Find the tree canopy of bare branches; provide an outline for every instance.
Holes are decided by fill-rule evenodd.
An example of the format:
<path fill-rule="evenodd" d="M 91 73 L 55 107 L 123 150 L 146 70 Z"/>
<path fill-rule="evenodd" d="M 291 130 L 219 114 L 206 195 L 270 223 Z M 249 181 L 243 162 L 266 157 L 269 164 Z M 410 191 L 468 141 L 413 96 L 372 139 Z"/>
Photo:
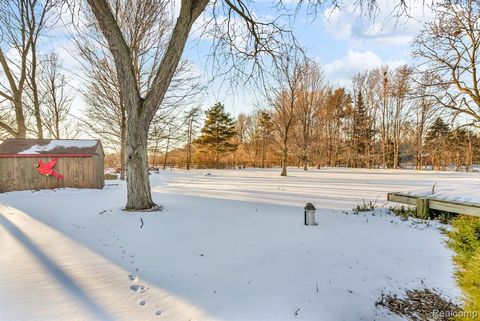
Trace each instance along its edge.
<path fill-rule="evenodd" d="M 449 0 L 438 3 L 434 8 L 434 18 L 432 22 L 427 23 L 413 44 L 415 57 L 422 59 L 424 63 L 422 67 L 428 73 L 436 75 L 427 79 L 429 83 L 423 85 L 435 87 L 435 91 L 429 93 L 429 97 L 436 100 L 436 102 L 458 114 L 466 115 L 472 120 L 471 124 L 480 127 L 480 95 L 478 70 L 480 39 L 480 2 L 473 0 Z"/>

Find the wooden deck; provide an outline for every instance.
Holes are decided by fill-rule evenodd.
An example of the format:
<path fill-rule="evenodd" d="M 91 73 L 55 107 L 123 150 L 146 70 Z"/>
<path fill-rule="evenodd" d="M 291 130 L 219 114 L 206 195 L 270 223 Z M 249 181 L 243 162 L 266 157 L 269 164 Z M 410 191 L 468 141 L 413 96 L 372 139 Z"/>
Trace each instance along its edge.
<path fill-rule="evenodd" d="M 388 201 L 416 206 L 417 206 L 417 211 L 419 206 L 425 206 L 430 209 L 453 213 L 476 216 L 480 217 L 480 204 L 469 203 L 465 203 L 454 201 L 439 200 L 434 198 L 430 198 L 427 196 L 417 196 L 409 194 L 394 192 L 396 193 L 388 193 L 387 197 Z"/>

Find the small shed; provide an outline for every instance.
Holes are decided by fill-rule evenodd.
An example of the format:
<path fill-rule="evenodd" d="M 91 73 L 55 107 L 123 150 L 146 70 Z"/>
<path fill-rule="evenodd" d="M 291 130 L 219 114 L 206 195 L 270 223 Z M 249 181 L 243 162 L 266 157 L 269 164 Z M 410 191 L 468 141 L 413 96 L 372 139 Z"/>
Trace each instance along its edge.
<path fill-rule="evenodd" d="M 100 189 L 104 187 L 104 152 L 100 141 L 79 139 L 71 140 L 37 139 L 7 139 L 0 146 L 0 192 L 27 190 L 52 189 L 58 187 L 87 188 L 95 188 Z"/>

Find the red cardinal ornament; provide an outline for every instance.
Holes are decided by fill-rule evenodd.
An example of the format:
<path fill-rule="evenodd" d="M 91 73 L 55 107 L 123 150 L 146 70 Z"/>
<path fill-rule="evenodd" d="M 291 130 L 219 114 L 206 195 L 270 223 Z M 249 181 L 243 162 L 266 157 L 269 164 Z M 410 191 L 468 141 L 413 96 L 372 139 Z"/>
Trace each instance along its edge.
<path fill-rule="evenodd" d="M 53 159 L 45 163 L 43 163 L 40 159 L 38 162 L 36 166 L 39 173 L 43 175 L 50 176 L 55 176 L 59 182 L 62 178 L 63 180 L 63 175 L 60 174 L 53 170 L 58 160 L 59 159 Z"/>

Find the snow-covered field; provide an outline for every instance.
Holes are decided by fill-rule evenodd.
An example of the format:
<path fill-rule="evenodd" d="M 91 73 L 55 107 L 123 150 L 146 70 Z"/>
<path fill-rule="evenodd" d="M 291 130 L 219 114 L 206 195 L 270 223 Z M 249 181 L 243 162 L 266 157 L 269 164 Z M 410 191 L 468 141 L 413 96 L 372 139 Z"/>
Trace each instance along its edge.
<path fill-rule="evenodd" d="M 384 202 L 387 192 L 429 189 L 436 182 L 436 189 L 461 187 L 467 190 L 478 189 L 478 174 L 344 169 L 323 169 L 306 172 L 291 169 L 288 177 L 280 177 L 277 170 L 167 171 L 151 175 L 153 199 L 165 209 L 156 213 L 127 213 L 120 211 L 125 201 L 125 188 L 122 182 L 111 182 L 102 190 L 64 190 L 0 194 L 0 320 L 231 320 L 400 320 L 386 311 L 375 307 L 375 302 L 384 292 L 403 294 L 405 289 L 426 287 L 438 289 L 446 296 L 457 300 L 460 293 L 454 282 L 451 254 L 444 246 L 444 238 L 436 225 L 414 224 L 383 213 L 352 215 L 344 214 L 363 199 Z M 317 227 L 303 226 L 303 205 L 311 201 L 317 208 Z"/>

